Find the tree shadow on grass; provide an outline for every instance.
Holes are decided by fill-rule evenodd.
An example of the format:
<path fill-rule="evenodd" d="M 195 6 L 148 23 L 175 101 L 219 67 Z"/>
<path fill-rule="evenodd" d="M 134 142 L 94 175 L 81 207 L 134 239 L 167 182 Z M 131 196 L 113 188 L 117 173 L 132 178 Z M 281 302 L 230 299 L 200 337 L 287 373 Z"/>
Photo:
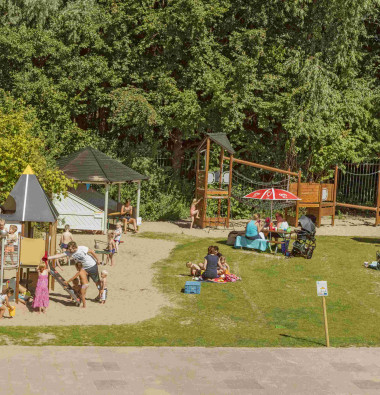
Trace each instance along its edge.
<path fill-rule="evenodd" d="M 380 247 L 380 243 L 379 238 L 373 237 L 375 238 L 369 237 L 352 237 L 351 239 L 358 242 L 365 243 L 373 244 L 377 244 L 378 247 Z"/>
<path fill-rule="evenodd" d="M 295 340 L 302 341 L 309 343 L 318 344 L 316 345 L 327 346 L 323 343 L 314 341 L 309 339 L 298 337 L 293 336 L 285 334 L 278 335 L 286 338 L 290 338 Z"/>

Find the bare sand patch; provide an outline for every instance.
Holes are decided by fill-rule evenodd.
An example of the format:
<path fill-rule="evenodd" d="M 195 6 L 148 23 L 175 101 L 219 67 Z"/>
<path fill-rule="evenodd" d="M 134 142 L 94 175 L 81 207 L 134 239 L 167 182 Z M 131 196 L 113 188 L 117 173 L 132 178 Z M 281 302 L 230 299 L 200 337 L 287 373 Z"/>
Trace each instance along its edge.
<path fill-rule="evenodd" d="M 168 257 L 175 244 L 174 242 L 141 238 L 129 234 L 123 236 L 124 243 L 120 245 L 119 252 L 116 256 L 116 263 L 115 267 L 105 266 L 99 266 L 99 271 L 105 269 L 109 272 L 108 281 L 108 298 L 106 303 L 102 305 L 94 300 L 98 293 L 96 286 L 91 280 L 87 293 L 87 309 L 76 307 L 70 300 L 69 296 L 59 284 L 55 283 L 55 290 L 50 292 L 50 303 L 46 313 L 42 314 L 30 311 L 27 306 L 20 303 L 16 305 L 16 315 L 14 319 L 4 318 L 1 323 L 2 326 L 34 326 L 67 325 L 104 325 L 136 323 L 156 316 L 162 307 L 170 304 L 168 299 L 154 287 L 152 282 L 154 274 L 152 264 Z M 84 245 L 94 249 L 94 238 L 106 241 L 106 236 L 74 235 L 78 245 Z M 62 276 L 67 280 L 76 273 L 75 266 L 63 266 Z"/>

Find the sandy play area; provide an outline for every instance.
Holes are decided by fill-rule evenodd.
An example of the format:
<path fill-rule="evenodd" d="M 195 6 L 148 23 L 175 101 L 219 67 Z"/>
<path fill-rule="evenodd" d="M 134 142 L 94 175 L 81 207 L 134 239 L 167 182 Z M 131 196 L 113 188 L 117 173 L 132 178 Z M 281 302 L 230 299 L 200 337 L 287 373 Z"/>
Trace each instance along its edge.
<path fill-rule="evenodd" d="M 152 263 L 167 258 L 175 243 L 167 241 L 147 239 L 136 237 L 132 234 L 128 234 L 121 237 L 124 242 L 120 245 L 119 252 L 116 256 L 116 263 L 115 267 L 105 266 L 99 266 L 99 271 L 105 269 L 109 272 L 108 281 L 108 296 L 106 304 L 102 305 L 93 300 L 99 294 L 95 285 L 90 279 L 90 286 L 87 291 L 87 305 L 86 309 L 76 307 L 70 300 L 69 296 L 57 282 L 54 291 L 50 291 L 50 303 L 45 315 L 36 312 L 32 312 L 24 305 L 20 303 L 16 306 L 16 317 L 12 319 L 6 318 L 2 320 L 1 325 L 8 326 L 26 325 L 31 326 L 64 325 L 104 325 L 133 323 L 154 317 L 159 311 L 161 307 L 169 304 L 168 300 L 153 286 L 152 281 L 154 274 Z M 84 245 L 94 249 L 94 238 L 106 241 L 106 236 L 80 235 L 74 235 L 75 241 L 80 245 Z M 67 280 L 76 273 L 75 265 L 63 266 L 64 271 L 59 273 Z M 14 271 L 7 271 L 5 276 L 14 275 Z"/>

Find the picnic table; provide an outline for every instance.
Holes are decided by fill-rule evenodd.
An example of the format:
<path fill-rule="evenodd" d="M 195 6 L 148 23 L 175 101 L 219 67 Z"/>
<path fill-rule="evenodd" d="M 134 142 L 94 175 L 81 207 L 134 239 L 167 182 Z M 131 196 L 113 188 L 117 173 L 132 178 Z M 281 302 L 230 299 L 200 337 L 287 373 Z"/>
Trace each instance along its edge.
<path fill-rule="evenodd" d="M 268 242 L 272 253 L 272 245 L 274 245 L 275 249 L 274 253 L 277 253 L 278 249 L 278 246 L 284 244 L 287 251 L 287 249 L 291 239 L 291 235 L 296 234 L 295 230 L 290 232 L 279 229 L 275 230 L 267 229 L 263 229 L 262 231 L 268 241 Z"/>

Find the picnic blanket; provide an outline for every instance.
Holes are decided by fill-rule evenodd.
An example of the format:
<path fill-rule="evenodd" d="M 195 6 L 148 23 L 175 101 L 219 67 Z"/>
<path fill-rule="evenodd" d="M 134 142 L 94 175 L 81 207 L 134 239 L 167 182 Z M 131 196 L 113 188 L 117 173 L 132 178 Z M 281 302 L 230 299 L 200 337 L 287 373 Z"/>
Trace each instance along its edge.
<path fill-rule="evenodd" d="M 206 279 L 206 280 L 201 277 L 193 279 L 196 281 L 208 282 L 217 283 L 222 283 L 220 284 L 235 282 L 241 280 L 241 278 L 233 274 L 225 274 L 225 277 L 223 278 L 221 277 L 213 279 Z"/>
<path fill-rule="evenodd" d="M 262 239 L 250 240 L 243 236 L 237 236 L 235 242 L 234 248 L 242 248 L 242 247 L 260 250 L 264 252 L 267 250 L 268 245 L 268 241 Z"/>

